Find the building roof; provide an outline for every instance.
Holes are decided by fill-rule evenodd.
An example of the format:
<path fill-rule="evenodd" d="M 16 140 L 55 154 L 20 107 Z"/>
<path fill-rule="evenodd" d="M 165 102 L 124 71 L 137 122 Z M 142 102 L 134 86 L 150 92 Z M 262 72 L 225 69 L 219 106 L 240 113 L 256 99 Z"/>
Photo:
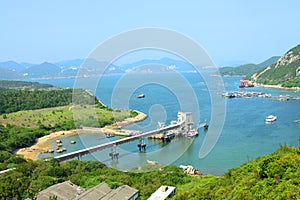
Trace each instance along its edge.
<path fill-rule="evenodd" d="M 149 200 L 164 200 L 170 196 L 172 194 L 170 193 L 175 193 L 176 189 L 176 187 L 170 186 L 162 186 L 154 192 L 148 199 Z"/>
<path fill-rule="evenodd" d="M 135 189 L 130 187 L 127 185 L 123 185 L 112 191 L 102 198 L 101 200 L 127 200 L 132 198 L 130 197 L 132 197 L 138 193 L 138 190 Z"/>
<path fill-rule="evenodd" d="M 37 197 L 37 200 L 49 200 L 50 197 L 57 197 L 57 200 L 92 200 L 90 199 L 97 200 L 126 200 L 130 199 L 138 193 L 138 190 L 137 190 L 126 185 L 121 186 L 116 189 L 112 189 L 104 182 L 92 188 L 86 190 L 86 189 L 81 188 L 78 186 L 69 181 L 64 182 L 56 184 L 40 192 Z"/>
<path fill-rule="evenodd" d="M 102 183 L 86 191 L 76 198 L 76 200 L 91 200 L 91 199 L 95 200 L 99 200 L 106 196 L 106 195 L 112 191 L 108 185 L 104 182 L 102 182 Z"/>
<path fill-rule="evenodd" d="M 57 197 L 57 200 L 66 200 L 73 199 L 84 191 L 86 191 L 82 188 L 81 188 L 78 186 L 69 181 L 64 181 L 66 182 L 56 184 L 40 192 L 37 197 L 37 200 L 49 200 L 50 197 Z"/>

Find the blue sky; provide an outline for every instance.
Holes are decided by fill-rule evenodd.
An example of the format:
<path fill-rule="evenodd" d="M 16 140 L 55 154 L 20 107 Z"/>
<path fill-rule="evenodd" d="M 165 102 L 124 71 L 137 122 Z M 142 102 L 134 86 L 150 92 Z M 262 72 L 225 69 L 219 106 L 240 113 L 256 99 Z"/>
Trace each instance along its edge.
<path fill-rule="evenodd" d="M 277 1 L 267 0 L 260 1 L 256 0 L 248 1 L 231 0 L 223 1 L 212 0 L 206 1 L 171 1 L 120 1 L 96 1 L 54 0 L 44 1 L 26 0 L 22 1 L 8 0 L 0 0 L 0 61 L 14 60 L 20 62 L 28 62 L 39 63 L 45 61 L 53 62 L 63 60 L 87 57 L 94 48 L 108 38 L 125 31 L 146 27 L 156 27 L 174 30 L 186 35 L 194 40 L 203 47 L 218 66 L 248 62 L 259 63 L 274 55 L 281 55 L 294 46 L 300 43 L 300 11 L 300 1 L 296 0 Z"/>

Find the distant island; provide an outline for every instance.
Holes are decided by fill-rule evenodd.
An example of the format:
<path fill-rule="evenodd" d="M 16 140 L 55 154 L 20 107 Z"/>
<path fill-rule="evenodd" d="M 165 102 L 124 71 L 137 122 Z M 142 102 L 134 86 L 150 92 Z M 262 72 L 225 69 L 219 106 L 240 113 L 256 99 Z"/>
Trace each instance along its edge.
<path fill-rule="evenodd" d="M 275 85 L 288 88 L 299 88 L 300 86 L 300 45 L 299 45 L 295 47 L 286 52 L 279 60 L 271 65 L 270 65 L 265 68 L 258 71 L 250 76 L 249 77 L 257 83 L 265 85 Z"/>
<path fill-rule="evenodd" d="M 274 56 L 261 63 L 257 64 L 250 63 L 234 67 L 226 66 L 228 67 L 222 67 L 219 69 L 219 73 L 223 76 L 249 76 L 260 70 L 261 70 L 270 65 L 276 62 L 281 57 L 279 56 Z"/>
<path fill-rule="evenodd" d="M 146 59 L 131 63 L 118 66 L 108 62 L 104 61 L 99 61 L 95 59 L 88 58 L 86 59 L 79 59 L 69 60 L 51 63 L 45 62 L 39 64 L 25 63 L 19 63 L 12 61 L 0 62 L 0 80 L 30 80 L 35 79 L 64 78 L 73 78 L 84 77 L 97 76 L 105 74 L 113 74 L 136 73 L 168 72 L 174 70 L 184 72 L 188 72 L 195 71 L 195 68 L 189 63 L 181 60 L 177 60 L 169 58 L 163 58 L 155 60 Z"/>
<path fill-rule="evenodd" d="M 136 73 L 143 74 L 157 72 L 168 72 L 174 70 L 181 72 L 196 72 L 195 67 L 189 63 L 181 60 L 177 60 L 169 58 L 164 58 L 156 60 L 142 60 L 133 63 L 117 66 L 111 63 L 87 58 L 89 59 L 78 59 L 62 61 L 53 63 L 45 62 L 40 64 L 20 63 L 13 61 L 0 62 L 0 80 L 27 80 L 57 78 L 72 78 L 96 76 L 107 74 L 113 74 Z M 281 88 L 288 89 L 300 89 L 300 45 L 299 45 L 286 52 L 283 56 L 274 56 L 258 64 L 251 63 L 234 67 L 221 67 L 216 73 L 222 76 L 242 76 L 258 85 Z"/>
<path fill-rule="evenodd" d="M 257 65 L 253 64 L 242 65 L 237 67 L 224 67 L 219 69 L 219 73 L 223 76 L 242 76 L 258 85 L 286 89 L 300 89 L 300 45 L 298 45 L 287 51 L 283 56 L 279 57 L 273 57 Z"/>

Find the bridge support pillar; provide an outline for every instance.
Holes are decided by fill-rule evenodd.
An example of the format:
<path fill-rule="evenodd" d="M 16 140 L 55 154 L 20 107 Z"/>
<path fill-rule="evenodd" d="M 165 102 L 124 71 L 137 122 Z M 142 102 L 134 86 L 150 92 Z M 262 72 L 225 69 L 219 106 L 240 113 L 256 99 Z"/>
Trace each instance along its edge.
<path fill-rule="evenodd" d="M 146 146 L 147 146 L 145 142 L 144 143 L 144 138 L 141 138 L 138 145 L 137 145 L 139 149 L 140 152 L 143 152 L 141 151 L 145 152 L 146 150 Z"/>
<path fill-rule="evenodd" d="M 109 153 L 109 157 L 110 156 L 112 160 L 117 159 L 118 160 L 119 153 L 118 153 L 116 149 L 116 145 L 114 145 L 111 150 L 111 153 Z"/>

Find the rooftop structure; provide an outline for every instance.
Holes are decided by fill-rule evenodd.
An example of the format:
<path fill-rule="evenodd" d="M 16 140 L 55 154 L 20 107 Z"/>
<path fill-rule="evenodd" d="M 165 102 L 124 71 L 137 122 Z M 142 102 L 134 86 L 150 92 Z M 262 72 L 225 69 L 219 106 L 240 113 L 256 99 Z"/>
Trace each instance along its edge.
<path fill-rule="evenodd" d="M 164 200 L 176 193 L 176 187 L 170 186 L 162 186 L 152 194 L 148 200 Z"/>
<path fill-rule="evenodd" d="M 92 188 L 88 189 L 83 189 L 69 181 L 67 181 L 62 183 L 56 184 L 40 192 L 37 197 L 37 200 L 48 200 L 52 197 L 54 197 L 58 200 L 92 200 L 90 199 L 97 200 L 133 200 L 137 199 L 138 195 L 138 190 L 132 188 L 127 185 L 121 186 L 116 189 L 112 189 L 104 182 Z"/>
<path fill-rule="evenodd" d="M 37 200 L 49 200 L 51 196 L 52 197 L 57 197 L 57 200 L 67 200 L 74 199 L 79 195 L 85 191 L 86 190 L 76 185 L 69 181 L 64 181 L 66 182 L 56 184 L 51 186 L 44 190 L 39 193 L 37 197 Z"/>
<path fill-rule="evenodd" d="M 193 121 L 192 112 L 178 112 L 178 122 L 184 122 L 187 127 L 193 124 Z"/>

